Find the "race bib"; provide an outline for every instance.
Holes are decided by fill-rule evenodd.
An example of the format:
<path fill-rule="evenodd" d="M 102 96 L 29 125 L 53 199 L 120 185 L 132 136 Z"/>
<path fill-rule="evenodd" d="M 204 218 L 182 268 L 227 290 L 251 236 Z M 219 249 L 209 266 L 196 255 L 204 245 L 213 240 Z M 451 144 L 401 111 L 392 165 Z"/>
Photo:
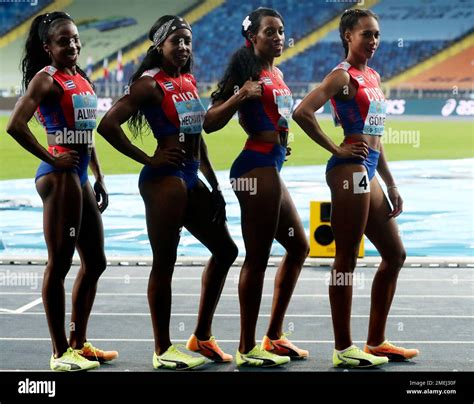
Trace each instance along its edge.
<path fill-rule="evenodd" d="M 93 130 L 96 126 L 97 99 L 96 95 L 88 94 L 72 94 L 72 102 L 74 111 L 75 129 L 80 130 Z"/>
<path fill-rule="evenodd" d="M 291 116 L 293 103 L 293 99 L 291 95 L 276 95 L 276 102 L 280 116 L 278 122 L 278 126 L 284 128 L 289 128 L 289 120 Z"/>
<path fill-rule="evenodd" d="M 385 124 L 386 112 L 386 101 L 370 101 L 369 110 L 364 124 L 363 133 L 365 134 L 381 136 L 383 133 Z"/>
<path fill-rule="evenodd" d="M 353 175 L 353 193 L 356 194 L 369 193 L 370 191 L 370 181 L 368 180 L 368 176 L 366 172 L 354 172 Z"/>
<path fill-rule="evenodd" d="M 202 125 L 204 121 L 205 109 L 199 99 L 191 99 L 193 100 L 175 102 L 176 110 L 178 114 L 180 125 L 180 129 L 181 133 L 189 134 L 190 133 L 202 133 Z"/>

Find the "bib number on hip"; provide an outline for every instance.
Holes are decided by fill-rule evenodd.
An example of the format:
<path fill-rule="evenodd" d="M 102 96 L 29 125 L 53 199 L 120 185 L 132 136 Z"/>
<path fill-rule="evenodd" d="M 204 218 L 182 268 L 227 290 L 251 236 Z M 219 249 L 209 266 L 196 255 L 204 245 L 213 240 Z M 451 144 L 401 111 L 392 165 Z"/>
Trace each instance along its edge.
<path fill-rule="evenodd" d="M 370 183 L 368 179 L 368 176 L 366 172 L 354 172 L 353 175 L 353 193 L 356 194 L 370 193 Z"/>

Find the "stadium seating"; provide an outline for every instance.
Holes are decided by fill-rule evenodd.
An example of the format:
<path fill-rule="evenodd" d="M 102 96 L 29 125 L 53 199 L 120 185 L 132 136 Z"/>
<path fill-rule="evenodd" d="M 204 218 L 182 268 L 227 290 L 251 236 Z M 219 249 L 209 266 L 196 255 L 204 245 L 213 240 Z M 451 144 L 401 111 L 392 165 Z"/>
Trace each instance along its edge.
<path fill-rule="evenodd" d="M 45 7 L 53 2 L 53 0 L 32 0 L 30 1 L 14 2 L 5 1 L 0 3 L 0 36 L 4 35 L 20 24 L 22 23 Z"/>
<path fill-rule="evenodd" d="M 195 62 L 195 75 L 199 81 L 210 82 L 217 81 L 222 74 L 231 54 L 245 43 L 241 33 L 241 24 L 246 15 L 259 6 L 267 6 L 272 7 L 272 1 L 264 0 L 251 0 L 243 3 L 239 0 L 227 0 L 223 5 L 210 13 L 204 18 L 193 25 L 193 35 L 195 42 L 194 50 Z M 316 29 L 339 14 L 346 8 L 347 4 L 337 2 L 331 3 L 324 0 L 303 0 L 299 1 L 289 0 L 278 1 L 278 10 L 284 17 L 286 41 L 292 40 L 295 42 L 310 32 Z"/>
<path fill-rule="evenodd" d="M 394 77 L 449 47 L 473 31 L 474 3 L 470 0 L 420 0 L 415 3 L 411 0 L 381 0 L 371 8 L 379 17 L 382 39 L 378 50 L 370 65 L 380 73 L 384 81 Z M 240 33 L 242 20 L 251 11 L 259 6 L 275 7 L 284 17 L 287 46 L 292 42 L 296 43 L 336 18 L 352 4 L 340 1 L 314 0 L 227 0 L 193 23 L 194 73 L 198 81 L 207 87 L 221 77 L 231 54 L 245 43 Z M 83 45 L 81 63 L 84 68 L 88 57 L 92 58 L 95 68 L 100 67 L 105 56 L 111 61 L 116 57 L 117 51 L 131 49 L 144 41 L 149 28 L 161 14 L 183 14 L 200 3 L 196 0 L 180 0 L 179 6 L 175 0 L 161 0 L 157 8 L 155 0 L 140 0 L 140 7 L 134 7 L 131 14 L 129 0 L 114 0 L 113 11 L 107 2 L 92 0 L 76 0 L 65 10 L 74 17 L 79 28 Z M 345 57 L 337 29 L 333 29 L 304 51 L 282 62 L 280 66 L 288 83 L 292 83 L 292 89 L 299 88 L 303 92 L 307 91 L 308 83 L 320 82 L 328 72 Z M 0 80 L 0 89 L 19 83 L 18 63 L 24 39 L 2 48 L 2 60 L 4 71 Z M 124 61 L 124 83 L 128 80 L 143 56 Z M 104 84 L 102 78 L 96 81 L 99 88 Z M 37 0 L 46 4 L 52 0 Z M 14 17 L 5 17 L 12 22 Z M 26 7 L 20 1 L 19 6 Z"/>
<path fill-rule="evenodd" d="M 415 4 L 409 0 L 400 0 L 396 2 L 390 1 L 383 1 L 371 8 L 379 17 L 381 29 L 381 43 L 370 65 L 379 72 L 383 80 L 388 79 L 421 62 L 432 56 L 474 30 L 473 25 L 474 8 L 471 1 L 455 0 L 448 2 L 441 0 L 421 0 Z M 287 77 L 298 78 L 294 81 L 304 81 L 320 82 L 330 70 L 345 57 L 338 30 L 333 30 L 320 41 L 303 53 L 285 62 L 280 66 Z"/>

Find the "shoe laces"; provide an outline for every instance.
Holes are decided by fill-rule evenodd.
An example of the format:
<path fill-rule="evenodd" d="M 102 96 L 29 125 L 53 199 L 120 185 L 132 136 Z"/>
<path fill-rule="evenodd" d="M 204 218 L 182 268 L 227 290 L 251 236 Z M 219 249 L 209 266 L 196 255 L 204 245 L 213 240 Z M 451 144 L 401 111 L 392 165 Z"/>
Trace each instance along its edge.
<path fill-rule="evenodd" d="M 264 349 L 263 349 L 259 346 L 257 346 L 258 350 L 258 351 L 253 353 L 258 354 L 259 358 L 260 357 L 271 359 L 273 359 L 275 355 L 269 352 Z"/>
<path fill-rule="evenodd" d="M 351 349 L 346 350 L 342 355 L 344 355 L 344 354 L 349 352 L 354 351 L 358 354 L 362 353 L 363 354 L 365 355 L 365 353 L 359 348 L 355 345 L 353 345 L 349 348 Z"/>
<path fill-rule="evenodd" d="M 207 342 L 211 342 L 210 343 L 213 347 L 213 348 L 217 350 L 221 350 L 220 346 L 219 346 L 215 337 L 213 336 L 211 336 L 209 340 L 210 341 L 205 341 Z"/>
<path fill-rule="evenodd" d="M 172 354 L 176 356 L 177 358 L 185 360 L 188 360 L 193 357 L 192 356 L 178 350 L 178 348 L 185 348 L 185 345 L 183 344 L 174 344 L 170 346 L 172 353 Z"/>
<path fill-rule="evenodd" d="M 83 348 L 86 348 L 90 350 L 94 355 L 97 360 L 98 358 L 97 353 L 101 351 L 95 347 L 89 342 L 85 342 L 83 346 Z M 83 349 L 77 351 L 81 354 L 83 353 Z"/>
<path fill-rule="evenodd" d="M 288 337 L 293 333 L 289 331 L 287 332 L 282 333 L 281 337 L 279 338 L 282 339 L 289 339 L 286 337 Z"/>
<path fill-rule="evenodd" d="M 70 347 L 69 347 L 66 352 L 67 353 L 68 353 L 69 358 L 68 358 L 71 362 L 78 363 L 82 362 L 86 359 L 79 355 L 81 351 L 76 350 Z"/>
<path fill-rule="evenodd" d="M 286 332 L 285 334 L 284 332 L 280 338 L 280 340 L 286 341 L 285 342 L 287 345 L 289 347 L 296 350 L 297 349 L 298 349 L 287 337 L 291 335 L 293 333 L 289 332 Z"/>

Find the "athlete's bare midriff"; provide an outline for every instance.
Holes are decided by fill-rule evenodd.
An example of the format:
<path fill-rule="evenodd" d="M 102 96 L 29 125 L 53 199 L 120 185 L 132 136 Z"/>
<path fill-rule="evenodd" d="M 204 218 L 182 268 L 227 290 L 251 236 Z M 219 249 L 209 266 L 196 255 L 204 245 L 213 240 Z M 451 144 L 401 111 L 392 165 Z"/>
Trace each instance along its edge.
<path fill-rule="evenodd" d="M 183 149 L 185 152 L 185 158 L 189 160 L 200 160 L 200 148 L 201 134 L 195 134 L 181 135 L 177 134 L 161 137 L 158 141 L 157 148 L 165 149 L 176 148 Z"/>
<path fill-rule="evenodd" d="M 381 136 L 377 136 L 361 134 L 352 134 L 348 135 L 345 135 L 345 140 L 344 138 L 345 143 L 350 138 L 349 142 L 353 143 L 354 142 L 364 142 L 371 148 L 378 151 L 380 150 L 380 145 L 381 139 L 380 141 Z"/>
<path fill-rule="evenodd" d="M 250 140 L 264 142 L 280 144 L 282 144 L 280 137 L 280 134 L 276 131 L 260 131 L 262 132 L 249 133 L 247 132 L 249 141 Z"/>

